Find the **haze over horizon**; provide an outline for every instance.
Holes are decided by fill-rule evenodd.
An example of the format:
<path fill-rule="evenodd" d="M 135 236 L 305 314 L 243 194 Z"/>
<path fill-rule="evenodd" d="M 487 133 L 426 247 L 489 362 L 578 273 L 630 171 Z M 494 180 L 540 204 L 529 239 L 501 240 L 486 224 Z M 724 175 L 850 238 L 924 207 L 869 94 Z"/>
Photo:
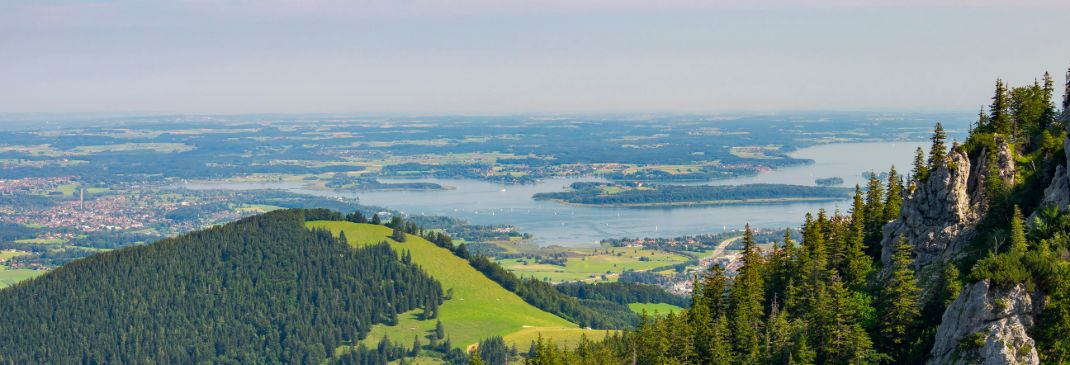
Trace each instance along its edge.
<path fill-rule="evenodd" d="M 1031 82 L 1046 70 L 1060 83 L 1070 60 L 1070 43 L 1064 29 L 1070 3 L 1055 1 L 908 1 L 886 6 L 877 1 L 667 1 L 656 6 L 637 1 L 543 1 L 529 2 L 453 1 L 188 1 L 168 2 L 50 0 L 0 4 L 0 68 L 0 112 L 283 113 L 417 113 L 470 114 L 692 112 L 744 112 L 830 110 L 975 111 L 990 95 L 996 76 L 1016 85 Z"/>

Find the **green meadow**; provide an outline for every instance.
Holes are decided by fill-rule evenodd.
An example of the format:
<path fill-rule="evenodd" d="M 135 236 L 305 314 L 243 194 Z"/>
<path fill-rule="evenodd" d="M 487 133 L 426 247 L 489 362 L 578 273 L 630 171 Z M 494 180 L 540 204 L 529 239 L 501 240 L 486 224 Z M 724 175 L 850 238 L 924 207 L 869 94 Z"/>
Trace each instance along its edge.
<path fill-rule="evenodd" d="M 648 315 L 653 315 L 656 313 L 659 315 L 665 315 L 671 313 L 683 311 L 683 308 L 671 304 L 663 303 L 631 303 L 627 306 L 633 311 L 640 314 L 645 311 Z"/>
<path fill-rule="evenodd" d="M 340 232 L 344 232 L 349 243 L 355 246 L 366 245 L 386 241 L 398 252 L 410 251 L 413 261 L 441 283 L 444 291 L 452 290 L 453 296 L 441 306 L 438 319 L 420 320 L 417 316 L 420 310 L 399 315 L 399 324 L 394 326 L 376 325 L 365 341 L 369 344 L 376 344 L 385 334 L 392 340 L 408 345 L 412 343 L 414 336 L 425 336 L 434 330 L 436 320 L 441 320 L 446 331 L 446 335 L 455 347 L 464 348 L 486 337 L 507 335 L 532 327 L 547 328 L 578 329 L 576 325 L 566 320 L 532 306 L 516 295 L 487 278 L 469 265 L 467 261 L 417 236 L 409 235 L 403 244 L 389 239 L 392 229 L 383 226 L 332 221 L 317 221 L 306 223 L 309 228 L 326 228 L 336 235 Z"/>
<path fill-rule="evenodd" d="M 689 258 L 681 255 L 665 251 L 640 248 L 618 247 L 610 248 L 580 249 L 567 249 L 568 258 L 565 266 L 535 263 L 534 259 L 506 259 L 496 261 L 502 266 L 520 276 L 546 280 L 556 283 L 570 281 L 614 281 L 621 272 L 628 270 L 640 271 L 687 262 Z"/>
<path fill-rule="evenodd" d="M 11 269 L 0 266 L 0 289 L 14 284 L 18 282 L 32 278 L 48 272 L 44 270 L 20 269 Z"/>

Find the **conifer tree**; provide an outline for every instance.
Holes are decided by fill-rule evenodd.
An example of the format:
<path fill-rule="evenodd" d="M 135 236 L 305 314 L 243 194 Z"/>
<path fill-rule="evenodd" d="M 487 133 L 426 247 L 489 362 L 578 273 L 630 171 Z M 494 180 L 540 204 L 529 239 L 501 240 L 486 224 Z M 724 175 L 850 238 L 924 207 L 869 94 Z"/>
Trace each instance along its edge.
<path fill-rule="evenodd" d="M 470 365 L 483 365 L 483 363 L 479 355 L 479 351 L 472 351 L 470 359 L 468 363 Z"/>
<path fill-rule="evenodd" d="M 873 270 L 873 258 L 870 254 L 866 252 L 866 246 L 864 242 L 864 234 L 862 224 L 850 224 L 851 233 L 848 237 L 848 243 L 844 261 L 842 265 L 841 272 L 843 273 L 845 285 L 853 289 L 861 289 L 866 285 L 866 281 L 869 275 Z"/>
<path fill-rule="evenodd" d="M 915 157 L 913 163 L 913 168 L 911 172 L 912 177 L 916 181 L 924 181 L 928 176 L 929 171 L 928 166 L 925 161 L 925 157 L 924 150 L 919 146 L 915 151 Z"/>
<path fill-rule="evenodd" d="M 919 291 L 915 274 L 912 268 L 912 245 L 901 235 L 896 242 L 890 272 L 890 276 L 885 282 L 881 295 L 881 305 L 879 315 L 881 341 L 882 349 L 887 354 L 901 354 L 907 344 L 911 343 L 913 328 L 920 315 L 920 308 L 917 301 Z"/>
<path fill-rule="evenodd" d="M 1045 72 L 1043 79 L 1043 87 L 1041 96 L 1041 100 L 1044 109 L 1040 118 L 1038 128 L 1044 130 L 1049 129 L 1057 117 L 1056 112 L 1056 107 L 1054 103 L 1054 82 L 1049 72 Z"/>
<path fill-rule="evenodd" d="M 865 241 L 870 244 L 873 244 L 880 241 L 883 227 L 887 222 L 885 219 L 884 204 L 884 187 L 877 174 L 871 172 L 867 183 L 866 198 L 864 207 L 865 225 Z"/>
<path fill-rule="evenodd" d="M 775 297 L 770 308 L 770 313 L 768 317 L 764 339 L 763 363 L 778 364 L 786 364 L 791 355 L 793 331 L 786 312 L 781 311 Z"/>
<path fill-rule="evenodd" d="M 959 279 L 960 273 L 957 267 L 952 264 L 950 264 L 945 267 L 942 280 L 943 282 L 943 293 L 941 293 L 944 299 L 944 306 L 950 305 L 958 296 L 961 293 L 962 285 Z"/>
<path fill-rule="evenodd" d="M 865 214 L 865 204 L 862 191 L 859 185 L 856 184 L 852 202 L 852 206 L 850 211 L 852 224 L 860 225 L 864 227 L 866 219 Z"/>
<path fill-rule="evenodd" d="M 903 201 L 903 183 L 894 165 L 890 169 L 888 174 L 886 196 L 884 207 L 884 219 L 886 222 L 894 220 L 898 218 Z"/>
<path fill-rule="evenodd" d="M 709 362 L 703 362 L 707 364 L 726 365 L 735 363 L 735 358 L 731 344 L 731 332 L 728 324 L 728 320 L 724 315 L 715 319 L 712 327 L 713 331 L 708 344 L 709 352 Z"/>
<path fill-rule="evenodd" d="M 928 170 L 933 171 L 944 165 L 947 157 L 946 134 L 941 123 L 937 122 L 934 127 L 933 134 L 931 138 L 932 143 L 930 148 L 928 162 Z"/>
<path fill-rule="evenodd" d="M 1017 254 L 1024 254 L 1028 249 L 1028 243 L 1026 239 L 1024 217 L 1021 211 L 1016 204 L 1013 209 L 1013 215 L 1011 220 L 1010 237 L 1010 251 Z"/>
<path fill-rule="evenodd" d="M 733 344 L 743 363 L 753 363 L 759 361 L 760 351 L 760 344 L 759 340 L 763 325 L 764 287 L 762 271 L 762 256 L 758 249 L 749 225 L 746 225 L 743 240 L 744 247 L 741 259 L 742 263 L 729 296 L 729 312 L 731 316 L 731 324 Z"/>
<path fill-rule="evenodd" d="M 828 286 L 828 310 L 822 312 L 827 313 L 831 316 L 823 321 L 824 327 L 822 331 L 825 346 L 821 347 L 825 354 L 825 363 L 847 363 L 856 364 L 865 362 L 873 356 L 872 342 L 860 323 L 860 315 L 858 305 L 852 298 L 851 291 L 845 287 L 838 276 L 834 275 Z"/>
<path fill-rule="evenodd" d="M 370 221 L 371 224 L 379 225 L 383 223 L 382 222 L 380 217 L 376 212 L 372 217 Z"/>
<path fill-rule="evenodd" d="M 1010 105 L 1007 88 L 1001 79 L 997 79 L 995 93 L 992 99 L 993 101 L 990 107 L 990 127 L 985 131 L 1003 134 L 1007 134 L 1011 131 L 1012 123 L 1010 112 Z"/>

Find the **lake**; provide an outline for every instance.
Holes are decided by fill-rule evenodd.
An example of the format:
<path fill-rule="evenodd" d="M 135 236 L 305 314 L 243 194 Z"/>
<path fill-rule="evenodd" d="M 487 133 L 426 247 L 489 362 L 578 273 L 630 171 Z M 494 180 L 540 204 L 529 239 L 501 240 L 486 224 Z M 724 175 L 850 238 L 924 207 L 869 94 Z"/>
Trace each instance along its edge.
<path fill-rule="evenodd" d="M 186 187 L 197 189 L 222 188 L 245 190 L 271 188 L 324 196 L 357 197 L 362 204 L 387 207 L 409 214 L 444 215 L 464 219 L 476 224 L 507 224 L 517 226 L 522 232 L 531 233 L 539 245 L 587 246 L 596 245 L 603 238 L 630 237 L 671 237 L 742 229 L 748 222 L 752 227 L 771 228 L 795 227 L 801 224 L 804 214 L 823 208 L 829 211 L 848 209 L 850 201 L 773 203 L 769 204 L 650 208 L 581 207 L 530 199 L 534 193 L 558 191 L 576 181 L 601 181 L 595 178 L 555 178 L 528 185 L 506 185 L 466 179 L 443 179 L 381 180 L 385 182 L 398 181 L 434 182 L 453 189 L 440 191 L 390 191 L 350 193 L 304 189 L 301 183 L 259 183 L 191 184 Z M 814 164 L 780 169 L 749 177 L 712 181 L 711 184 L 775 183 L 813 185 L 816 178 L 839 177 L 844 179 L 844 186 L 864 185 L 863 171 L 886 171 L 893 163 L 902 174 L 910 170 L 914 149 L 925 144 L 918 141 L 829 144 L 800 149 L 790 155 L 796 158 L 814 159 Z"/>

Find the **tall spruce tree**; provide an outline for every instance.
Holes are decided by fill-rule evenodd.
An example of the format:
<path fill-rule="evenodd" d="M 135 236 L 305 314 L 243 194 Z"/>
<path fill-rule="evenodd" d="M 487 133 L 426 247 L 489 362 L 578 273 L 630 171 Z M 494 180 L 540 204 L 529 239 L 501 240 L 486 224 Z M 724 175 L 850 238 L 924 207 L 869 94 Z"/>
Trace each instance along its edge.
<path fill-rule="evenodd" d="M 762 270 L 763 268 L 762 255 L 753 237 L 753 232 L 747 224 L 742 241 L 744 246 L 741 259 L 742 264 L 737 274 L 729 296 L 729 309 L 733 342 L 736 353 L 739 354 L 739 360 L 745 363 L 754 363 L 760 360 L 761 351 L 759 338 L 762 332 L 764 313 L 764 286 Z"/>
<path fill-rule="evenodd" d="M 1009 134 L 1012 128 L 1012 119 L 1010 111 L 1010 104 L 1008 90 L 1002 79 L 997 79 L 995 93 L 992 99 L 992 103 L 990 109 L 989 127 L 984 131 L 989 132 L 1003 134 Z"/>
<path fill-rule="evenodd" d="M 901 235 L 896 242 L 890 270 L 890 277 L 886 280 L 881 292 L 879 318 L 879 329 L 881 350 L 889 355 L 902 354 L 906 349 L 907 345 L 913 341 L 914 329 L 920 315 L 920 307 L 918 303 L 919 290 L 912 264 L 912 245 Z"/>
<path fill-rule="evenodd" d="M 1025 226 L 1024 217 L 1021 211 L 1016 204 L 1013 208 L 1013 213 L 1010 225 L 1010 235 L 1009 239 L 1010 247 L 1010 251 L 1016 254 L 1024 254 L 1028 249 L 1028 243 L 1025 234 Z"/>
<path fill-rule="evenodd" d="M 894 165 L 890 169 L 888 175 L 886 189 L 886 196 L 884 206 L 884 212 L 883 216 L 885 221 L 891 221 L 898 218 L 903 201 L 903 182 Z"/>
<path fill-rule="evenodd" d="M 1049 129 L 1055 121 L 1057 115 L 1056 106 L 1054 102 L 1054 82 L 1049 72 L 1045 72 L 1043 79 L 1043 86 L 1041 99 L 1044 109 L 1038 124 L 1038 128 L 1042 130 Z"/>
<path fill-rule="evenodd" d="M 925 160 L 925 156 L 924 151 L 920 146 L 915 151 L 915 157 L 913 163 L 913 168 L 910 174 L 913 176 L 913 180 L 918 181 L 924 181 L 928 176 L 929 169 L 927 164 Z"/>
<path fill-rule="evenodd" d="M 947 136 L 941 123 L 937 122 L 934 127 L 933 134 L 931 138 L 932 143 L 930 148 L 928 162 L 928 170 L 933 171 L 944 165 L 946 161 L 947 153 L 947 149 L 946 142 Z"/>
<path fill-rule="evenodd" d="M 867 244 L 874 244 L 880 241 L 883 227 L 887 222 L 885 218 L 884 203 L 884 186 L 877 174 L 870 172 L 866 190 L 866 197 L 864 209 L 865 223 L 865 240 Z"/>

